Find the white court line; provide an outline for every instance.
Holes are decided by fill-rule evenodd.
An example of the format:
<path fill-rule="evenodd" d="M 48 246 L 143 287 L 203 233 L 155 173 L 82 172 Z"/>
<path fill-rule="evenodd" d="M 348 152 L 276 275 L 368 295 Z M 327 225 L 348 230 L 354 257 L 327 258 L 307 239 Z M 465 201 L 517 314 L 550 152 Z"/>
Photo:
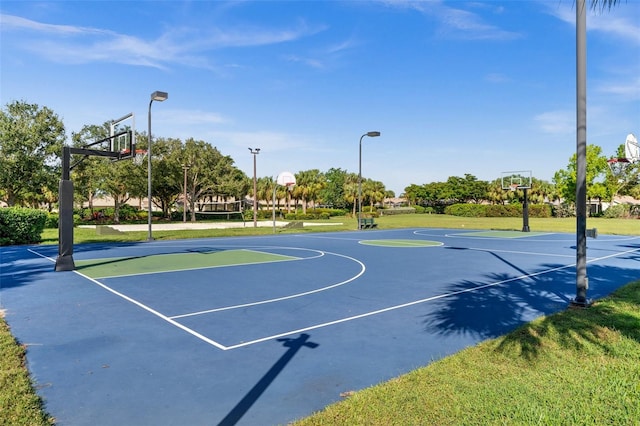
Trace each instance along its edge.
<path fill-rule="evenodd" d="M 542 271 L 531 274 L 527 274 L 512 278 L 482 285 L 476 287 L 438 295 L 377 310 L 357 315 L 315 325 L 290 331 L 253 340 L 234 345 L 227 346 L 228 350 L 235 349 L 270 340 L 326 327 L 388 312 L 424 303 L 431 301 L 487 288 L 515 281 L 522 280 L 569 268 L 575 267 L 575 263 Z M 640 251 L 640 248 L 638 248 L 589 260 L 586 263 L 591 263 L 626 254 Z"/>
<path fill-rule="evenodd" d="M 349 256 L 328 252 L 322 252 L 323 254 L 328 254 L 346 258 L 360 264 L 361 270 L 358 274 L 346 280 L 332 285 L 317 289 L 278 298 L 275 298 L 261 301 L 213 309 L 178 315 L 172 316 L 170 318 L 175 319 L 223 311 L 260 305 L 277 302 L 300 297 L 324 291 L 341 286 L 353 281 L 363 275 L 367 267 L 360 261 Z"/>
<path fill-rule="evenodd" d="M 314 259 L 324 256 L 321 254 L 319 255 L 306 258 L 295 257 L 293 256 L 279 255 L 285 257 L 290 257 L 287 259 L 283 259 L 264 261 L 256 262 L 236 263 L 228 265 L 221 265 L 207 266 L 188 268 L 176 269 L 157 271 L 135 273 L 118 275 L 112 275 L 100 277 L 96 277 L 96 279 L 121 278 L 140 276 L 156 274 L 190 271 L 228 267 L 243 266 L 270 263 L 286 262 L 290 261 Z M 158 256 L 169 256 L 176 253 L 169 253 L 167 254 L 161 254 Z M 260 252 L 256 250 L 236 249 L 238 250 L 247 251 Z M 129 258 L 126 257 L 121 257 L 125 260 Z M 110 258 L 114 260 L 119 258 Z M 178 253 L 181 254 L 189 254 L 187 253 Z M 309 250 L 310 251 L 318 251 L 316 250 Z"/>
<path fill-rule="evenodd" d="M 221 344 L 187 327 L 177 322 L 144 304 L 113 289 L 86 275 L 74 270 L 72 272 L 90 281 L 108 291 L 132 303 L 158 317 L 190 334 L 203 341 L 222 350 L 227 350 L 228 348 Z M 45 256 L 30 249 L 27 250 L 39 256 L 49 260 L 55 263 L 55 259 Z"/>
<path fill-rule="evenodd" d="M 226 346 L 206 337 L 168 317 L 137 301 L 104 285 L 97 281 L 78 272 L 72 271 L 83 277 L 84 277 L 107 290 L 142 308 L 175 326 L 183 330 L 205 342 L 222 350 L 228 350 L 235 349 L 283 337 L 326 327 L 384 313 L 424 303 L 435 300 L 479 290 L 515 281 L 522 280 L 574 267 L 576 263 L 570 264 L 530 274 L 526 274 L 512 278 L 453 292 L 438 295 L 361 314 L 336 320 L 268 336 L 234 345 Z M 640 248 L 636 248 L 588 260 L 587 263 L 592 263 L 610 258 L 617 257 L 626 254 L 640 251 Z M 29 249 L 32 253 L 55 262 L 55 260 Z"/>
<path fill-rule="evenodd" d="M 474 248 L 470 247 L 468 248 L 464 247 L 448 246 L 444 246 L 444 248 L 448 248 L 460 250 L 467 250 L 489 252 L 503 253 L 516 254 L 520 254 L 538 256 L 543 256 L 567 258 L 575 258 L 576 256 L 575 254 L 571 255 L 567 255 L 546 253 L 534 252 L 522 251 L 506 250 L 502 250 L 482 248 Z"/>

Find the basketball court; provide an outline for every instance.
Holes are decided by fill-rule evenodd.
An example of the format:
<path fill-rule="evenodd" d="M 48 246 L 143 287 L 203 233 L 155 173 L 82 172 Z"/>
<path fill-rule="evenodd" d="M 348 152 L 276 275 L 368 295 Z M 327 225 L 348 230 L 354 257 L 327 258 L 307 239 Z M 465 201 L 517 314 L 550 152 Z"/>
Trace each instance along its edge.
<path fill-rule="evenodd" d="M 1 306 L 16 338 L 27 347 L 28 365 L 48 411 L 61 424 L 139 425 L 210 424 L 269 425 L 286 424 L 342 399 L 343 395 L 390 379 L 479 342 L 503 334 L 539 316 L 564 310 L 575 295 L 575 235 L 554 233 L 436 229 L 403 229 L 166 241 L 119 244 L 84 244 L 75 246 L 75 271 L 53 272 L 58 250 L 57 246 L 2 247 Z M 626 283 L 640 278 L 640 237 L 604 235 L 588 241 L 589 298 L 601 298 Z"/>

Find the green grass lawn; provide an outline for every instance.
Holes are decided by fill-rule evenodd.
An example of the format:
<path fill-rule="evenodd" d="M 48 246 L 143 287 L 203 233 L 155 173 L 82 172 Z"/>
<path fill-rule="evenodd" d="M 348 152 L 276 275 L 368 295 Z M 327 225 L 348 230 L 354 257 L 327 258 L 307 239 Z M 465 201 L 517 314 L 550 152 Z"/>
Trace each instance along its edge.
<path fill-rule="evenodd" d="M 379 229 L 410 228 L 432 228 L 518 230 L 522 230 L 522 218 L 465 218 L 445 215 L 412 214 L 383 216 L 375 219 Z M 194 230 L 166 231 L 153 230 L 154 239 L 163 240 L 220 237 L 257 235 L 272 235 L 274 230 L 270 227 L 261 227 L 255 228 L 248 223 L 244 228 Z M 147 231 L 131 232 L 116 234 L 99 235 L 95 229 L 81 228 L 74 228 L 74 243 L 144 241 L 148 237 Z M 640 221 L 632 219 L 620 219 L 588 218 L 587 228 L 597 228 L 600 234 L 640 235 Z M 306 222 L 331 223 L 333 226 L 310 226 L 302 228 L 278 229 L 278 234 L 288 233 L 329 232 L 356 230 L 356 219 L 349 217 L 334 217 L 329 220 L 305 221 Z M 529 218 L 530 231 L 559 232 L 576 232 L 576 218 Z M 58 229 L 45 229 L 42 235 L 43 244 L 58 244 Z"/>
<path fill-rule="evenodd" d="M 640 425 L 640 281 L 630 284 L 587 309 L 572 309 L 534 321 L 503 337 L 482 343 L 383 384 L 351 394 L 343 401 L 297 423 L 301 425 L 392 425 L 577 424 L 590 425 L 601 424 Z M 6 323 L 0 317 L 0 425 L 47 425 L 54 422 L 43 410 L 41 402 L 34 390 L 25 365 L 25 350 L 11 335 Z M 376 218 L 380 229 L 421 227 L 514 230 L 522 229 L 522 218 L 464 218 L 441 215 L 404 215 Z M 173 239 L 272 234 L 272 229 L 247 227 L 237 229 L 185 231 L 156 231 L 153 236 L 158 240 Z M 589 218 L 587 226 L 605 234 L 640 235 L 640 221 L 634 220 Z M 98 242 L 145 241 L 146 231 L 112 235 L 98 235 L 94 229 L 75 229 L 74 243 Z M 530 231 L 575 232 L 575 219 L 542 219 L 530 218 Z M 356 230 L 356 219 L 342 217 L 329 220 L 343 225 L 277 231 L 283 233 L 318 232 Z M 44 230 L 43 244 L 57 244 L 57 230 Z"/>
<path fill-rule="evenodd" d="M 640 280 L 620 289 L 608 298 L 598 301 L 589 309 L 572 309 L 536 320 L 502 337 L 482 343 L 390 381 L 352 394 L 344 400 L 296 423 L 297 426 L 336 425 L 495 425 L 499 424 L 538 425 L 640 425 Z"/>

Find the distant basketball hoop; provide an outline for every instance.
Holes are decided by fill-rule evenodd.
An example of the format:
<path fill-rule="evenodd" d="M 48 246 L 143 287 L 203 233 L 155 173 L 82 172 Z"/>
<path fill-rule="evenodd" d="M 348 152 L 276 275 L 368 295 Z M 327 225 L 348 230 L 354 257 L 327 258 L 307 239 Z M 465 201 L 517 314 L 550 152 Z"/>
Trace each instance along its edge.
<path fill-rule="evenodd" d="M 276 190 L 278 185 L 286 187 L 288 193 L 290 192 L 296 184 L 296 179 L 294 174 L 287 171 L 283 171 L 277 176 L 275 184 L 273 190 L 273 207 L 272 211 L 273 227 L 273 232 L 276 233 L 276 217 L 275 213 L 276 207 Z"/>
<path fill-rule="evenodd" d="M 280 173 L 277 177 L 276 182 L 279 185 L 284 186 L 288 188 L 290 188 L 295 185 L 296 185 L 296 179 L 294 174 L 290 172 L 286 171 Z"/>
<path fill-rule="evenodd" d="M 636 138 L 633 134 L 628 134 L 624 145 L 625 157 L 619 158 L 612 158 L 607 160 L 609 168 L 614 178 L 616 178 L 619 183 L 624 183 L 627 169 L 632 165 L 640 160 L 640 146 Z"/>
<path fill-rule="evenodd" d="M 620 182 L 624 181 L 624 177 L 626 169 L 631 165 L 631 161 L 626 158 L 612 158 L 607 161 L 611 172 L 614 177 Z"/>

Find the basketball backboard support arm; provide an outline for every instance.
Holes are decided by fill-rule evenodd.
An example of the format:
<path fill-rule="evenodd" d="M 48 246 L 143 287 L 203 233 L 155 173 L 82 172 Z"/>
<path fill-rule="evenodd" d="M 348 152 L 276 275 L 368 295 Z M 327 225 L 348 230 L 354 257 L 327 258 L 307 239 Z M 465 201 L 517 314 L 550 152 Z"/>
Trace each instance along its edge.
<path fill-rule="evenodd" d="M 73 258 L 73 242 L 74 236 L 73 225 L 73 200 L 74 190 L 73 183 L 70 179 L 71 163 L 71 155 L 73 154 L 89 156 L 93 155 L 106 157 L 117 158 L 121 154 L 116 152 L 82 148 L 76 148 L 64 146 L 62 156 L 62 176 L 59 186 L 59 251 L 54 270 L 57 271 L 71 271 L 75 269 L 75 264 Z M 104 141 L 95 142 L 92 146 Z"/>

